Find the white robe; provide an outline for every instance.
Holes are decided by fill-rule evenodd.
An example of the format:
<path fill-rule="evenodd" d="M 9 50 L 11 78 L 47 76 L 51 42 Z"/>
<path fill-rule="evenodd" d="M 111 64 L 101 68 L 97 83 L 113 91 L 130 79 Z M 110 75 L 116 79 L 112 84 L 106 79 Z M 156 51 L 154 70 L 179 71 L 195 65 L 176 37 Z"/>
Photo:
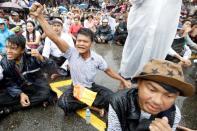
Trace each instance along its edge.
<path fill-rule="evenodd" d="M 182 0 L 133 0 L 133 5 L 130 10 L 128 18 L 128 22 L 127 26 L 128 32 L 127 40 L 123 49 L 121 65 L 119 71 L 123 77 L 127 78 L 131 78 L 138 74 L 142 69 L 145 64 L 151 59 L 157 58 L 161 59 L 165 58 L 170 48 L 176 33 L 177 28 L 179 20 L 182 2 Z"/>

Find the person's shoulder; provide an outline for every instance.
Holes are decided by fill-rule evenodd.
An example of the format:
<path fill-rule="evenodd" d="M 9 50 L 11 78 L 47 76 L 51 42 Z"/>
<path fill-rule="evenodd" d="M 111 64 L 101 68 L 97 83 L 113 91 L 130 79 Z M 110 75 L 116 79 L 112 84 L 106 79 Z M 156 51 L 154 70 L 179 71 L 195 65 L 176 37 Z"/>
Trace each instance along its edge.
<path fill-rule="evenodd" d="M 25 23 L 25 21 L 21 19 L 20 18 L 20 23 L 23 24 Z"/>
<path fill-rule="evenodd" d="M 8 61 L 7 62 L 7 57 L 5 56 L 3 56 L 0 62 L 0 65 L 4 65 L 5 64 L 6 65 Z"/>
<path fill-rule="evenodd" d="M 70 34 L 68 33 L 62 32 L 61 35 L 62 40 L 63 39 L 72 38 Z"/>
<path fill-rule="evenodd" d="M 93 51 L 91 51 L 91 55 L 95 60 L 99 60 L 104 58 L 99 54 Z"/>
<path fill-rule="evenodd" d="M 26 36 L 26 32 L 25 30 L 22 34 L 25 38 Z"/>
<path fill-rule="evenodd" d="M 5 70 L 5 69 L 9 69 L 8 70 L 13 68 L 14 62 L 7 59 L 7 58 L 6 54 L 5 57 L 4 55 L 0 62 L 1 67 Z"/>
<path fill-rule="evenodd" d="M 53 41 L 48 37 L 45 38 L 45 43 L 51 43 Z"/>
<path fill-rule="evenodd" d="M 131 88 L 133 89 L 127 89 L 121 90 L 115 93 L 111 96 L 110 102 L 111 104 L 114 103 L 121 103 L 126 101 L 128 97 L 127 97 L 129 93 L 130 95 L 130 92 L 132 92 L 136 90 L 137 89 Z"/>
<path fill-rule="evenodd" d="M 36 32 L 36 35 L 41 35 L 39 31 L 38 30 L 34 31 Z"/>

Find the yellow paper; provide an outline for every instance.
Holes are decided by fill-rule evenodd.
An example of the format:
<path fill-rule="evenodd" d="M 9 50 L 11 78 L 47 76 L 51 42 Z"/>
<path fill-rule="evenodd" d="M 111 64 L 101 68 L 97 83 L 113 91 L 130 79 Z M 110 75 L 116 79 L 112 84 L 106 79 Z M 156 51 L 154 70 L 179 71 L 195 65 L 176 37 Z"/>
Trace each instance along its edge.
<path fill-rule="evenodd" d="M 74 85 L 73 95 L 75 98 L 84 103 L 88 105 L 88 106 L 92 106 L 93 103 L 96 97 L 97 93 L 90 90 L 80 85 L 76 85 L 75 87 Z"/>

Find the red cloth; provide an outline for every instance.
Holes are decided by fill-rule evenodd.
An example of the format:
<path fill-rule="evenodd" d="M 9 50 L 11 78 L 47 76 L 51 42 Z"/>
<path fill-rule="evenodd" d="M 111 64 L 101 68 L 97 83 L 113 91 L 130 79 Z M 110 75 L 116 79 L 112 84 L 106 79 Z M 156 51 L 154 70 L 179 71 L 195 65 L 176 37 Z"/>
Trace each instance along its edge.
<path fill-rule="evenodd" d="M 70 27 L 69 31 L 72 35 L 76 36 L 79 30 L 79 29 L 83 27 L 81 24 L 75 25 L 77 24 L 72 24 Z"/>

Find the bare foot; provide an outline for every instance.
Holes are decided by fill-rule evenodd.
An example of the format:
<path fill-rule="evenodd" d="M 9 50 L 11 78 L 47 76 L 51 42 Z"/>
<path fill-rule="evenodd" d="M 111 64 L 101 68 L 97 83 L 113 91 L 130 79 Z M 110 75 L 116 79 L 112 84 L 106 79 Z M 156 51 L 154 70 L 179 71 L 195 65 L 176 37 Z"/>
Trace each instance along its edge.
<path fill-rule="evenodd" d="M 45 108 L 50 104 L 46 101 L 44 102 L 43 103 L 43 107 Z"/>
<path fill-rule="evenodd" d="M 60 75 L 58 74 L 52 74 L 51 76 L 51 80 L 53 80 L 57 79 Z"/>
<path fill-rule="evenodd" d="M 100 117 L 104 117 L 105 113 L 105 111 L 102 107 L 102 109 L 100 109 L 99 113 Z"/>
<path fill-rule="evenodd" d="M 122 44 L 118 41 L 115 43 L 119 46 L 122 46 Z"/>

